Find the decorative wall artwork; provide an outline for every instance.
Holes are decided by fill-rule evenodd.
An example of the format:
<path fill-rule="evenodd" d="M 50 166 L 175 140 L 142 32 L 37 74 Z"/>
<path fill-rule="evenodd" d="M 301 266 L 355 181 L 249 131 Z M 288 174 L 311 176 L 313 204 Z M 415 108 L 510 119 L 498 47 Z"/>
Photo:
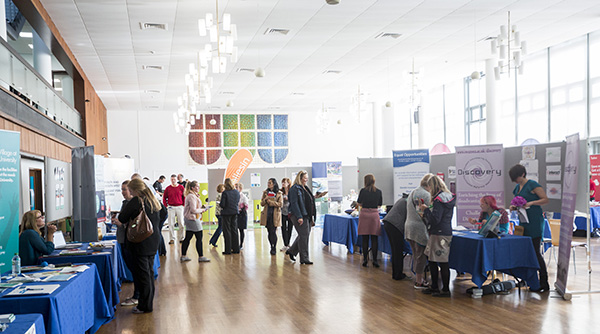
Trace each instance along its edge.
<path fill-rule="evenodd" d="M 289 150 L 288 143 L 288 115 L 282 115 L 260 114 L 256 115 L 242 114 L 203 114 L 199 118 L 191 128 L 188 139 L 189 151 L 193 164 L 208 165 L 226 165 L 229 159 L 240 149 L 248 149 L 254 158 L 254 163 L 277 164 L 284 162 L 288 155 Z"/>

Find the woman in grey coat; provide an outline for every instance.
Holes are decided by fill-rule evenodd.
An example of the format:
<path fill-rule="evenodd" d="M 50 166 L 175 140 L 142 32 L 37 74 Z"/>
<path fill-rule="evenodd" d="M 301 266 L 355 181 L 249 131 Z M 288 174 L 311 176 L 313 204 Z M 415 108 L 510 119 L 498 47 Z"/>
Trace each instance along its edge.
<path fill-rule="evenodd" d="M 420 182 L 420 186 L 411 192 L 407 200 L 407 216 L 405 226 L 405 237 L 412 249 L 415 275 L 415 280 L 414 287 L 417 289 L 422 289 L 427 287 L 427 283 L 424 278 L 424 272 L 427 261 L 424 251 L 428 241 L 428 233 L 427 228 L 422 219 L 422 213 L 418 208 L 420 204 L 424 204 L 429 205 L 431 201 L 431 195 L 428 190 L 427 182 L 434 175 L 429 173 L 424 176 Z"/>

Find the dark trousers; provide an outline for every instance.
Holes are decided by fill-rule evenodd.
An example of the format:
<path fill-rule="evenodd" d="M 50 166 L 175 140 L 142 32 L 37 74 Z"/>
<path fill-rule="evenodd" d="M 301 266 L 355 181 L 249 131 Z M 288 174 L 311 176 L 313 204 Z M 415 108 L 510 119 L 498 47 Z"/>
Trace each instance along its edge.
<path fill-rule="evenodd" d="M 240 242 L 239 241 L 240 249 L 241 247 L 242 249 L 245 236 L 245 230 L 247 227 L 247 212 L 245 209 L 241 209 L 237 216 L 237 222 L 239 234 L 239 238 Z"/>
<path fill-rule="evenodd" d="M 289 247 L 290 243 L 290 241 L 293 229 L 293 225 L 291 221 L 288 217 L 288 215 L 283 215 L 282 213 L 282 221 L 281 219 L 282 224 L 281 229 L 283 241 L 285 246 Z"/>
<path fill-rule="evenodd" d="M 213 234 L 209 242 L 212 245 L 216 247 L 218 239 L 220 236 L 222 232 L 222 217 L 221 215 L 217 215 L 218 222 L 218 226 L 217 228 Z"/>
<path fill-rule="evenodd" d="M 154 282 L 154 273 L 153 266 L 155 255 L 149 256 L 144 256 L 134 255 L 134 264 L 132 272 L 135 285 L 139 291 L 139 295 L 137 308 L 142 311 L 147 312 L 151 312 L 153 309 L 153 301 L 155 289 Z"/>
<path fill-rule="evenodd" d="M 124 261 L 127 267 L 132 273 L 133 276 L 134 264 L 134 260 L 131 252 L 128 248 L 127 250 L 125 243 L 119 245 L 121 245 L 121 253 Z M 134 290 L 133 295 L 131 298 L 135 299 L 139 299 L 139 291 L 134 281 Z"/>
<path fill-rule="evenodd" d="M 239 227 L 238 225 L 239 237 L 239 246 L 240 248 L 243 247 L 243 244 L 245 236 L 245 227 Z"/>
<path fill-rule="evenodd" d="M 450 275 L 449 266 L 448 262 L 435 262 L 429 261 L 429 265 L 431 276 L 431 289 L 435 290 L 439 290 L 439 273 L 441 272 L 443 287 L 441 291 L 449 292 L 449 281 Z M 438 271 L 438 265 L 439 267 L 439 272 Z"/>
<path fill-rule="evenodd" d="M 163 256 L 166 255 L 166 249 L 163 236 L 162 233 L 162 229 L 165 221 L 163 219 L 163 221 L 159 223 L 159 231 L 161 231 L 160 235 L 159 250 L 159 255 Z"/>
<path fill-rule="evenodd" d="M 276 248 L 277 240 L 276 228 L 274 225 L 273 219 L 268 219 L 267 222 L 266 226 L 268 233 L 268 238 L 271 248 Z"/>
<path fill-rule="evenodd" d="M 291 215 L 290 218 L 298 234 L 298 235 L 288 252 L 295 256 L 299 253 L 301 262 L 306 262 L 310 261 L 309 258 L 308 248 L 309 242 L 309 238 L 311 227 L 312 222 L 311 217 L 303 217 L 303 223 L 301 226 L 298 222 L 298 220 L 295 216 Z"/>
<path fill-rule="evenodd" d="M 404 237 L 400 230 L 390 223 L 384 220 L 384 228 L 389 239 L 392 251 L 391 257 L 392 267 L 392 279 L 399 280 L 403 278 L 404 256 L 403 254 L 404 250 Z"/>
<path fill-rule="evenodd" d="M 197 252 L 199 257 L 202 257 L 203 255 L 202 241 L 203 233 L 202 231 L 193 232 L 186 229 L 186 233 L 185 238 L 182 243 L 182 256 L 186 256 L 189 245 L 191 241 L 192 237 L 196 236 L 196 244 L 195 244 Z"/>
<path fill-rule="evenodd" d="M 222 215 L 222 221 L 224 242 L 225 244 L 224 253 L 228 254 L 233 253 L 239 253 L 239 240 L 237 224 L 237 215 Z"/>
<path fill-rule="evenodd" d="M 373 258 L 372 262 L 376 263 L 378 262 L 377 258 L 378 254 L 378 236 L 376 235 L 362 235 L 362 239 L 361 250 L 363 254 L 365 263 L 368 261 L 369 239 L 370 236 L 371 244 L 371 251 Z"/>
<path fill-rule="evenodd" d="M 541 237 L 536 237 L 538 238 L 532 238 L 532 241 L 534 248 L 535 253 L 540 267 L 539 271 L 539 275 L 540 287 L 543 288 L 547 289 L 549 288 L 547 268 L 545 262 L 545 261 L 540 251 L 541 247 Z"/>

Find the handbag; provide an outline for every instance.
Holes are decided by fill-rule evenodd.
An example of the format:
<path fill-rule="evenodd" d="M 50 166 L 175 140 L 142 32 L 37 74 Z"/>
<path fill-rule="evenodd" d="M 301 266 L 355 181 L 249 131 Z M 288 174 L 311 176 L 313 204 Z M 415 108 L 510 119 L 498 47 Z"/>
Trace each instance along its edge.
<path fill-rule="evenodd" d="M 133 219 L 129 223 L 127 229 L 127 238 L 129 242 L 135 243 L 139 243 L 143 241 L 149 237 L 153 234 L 153 226 L 145 211 L 144 205 L 144 201 L 142 199 L 142 207 L 140 213 Z"/>

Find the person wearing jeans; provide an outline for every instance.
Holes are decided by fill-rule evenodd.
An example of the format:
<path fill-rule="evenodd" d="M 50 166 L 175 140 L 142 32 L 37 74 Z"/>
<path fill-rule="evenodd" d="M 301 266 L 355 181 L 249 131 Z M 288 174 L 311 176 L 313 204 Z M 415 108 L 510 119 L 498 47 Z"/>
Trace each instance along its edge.
<path fill-rule="evenodd" d="M 177 176 L 174 174 L 171 175 L 171 184 L 165 188 L 163 196 L 163 205 L 168 208 L 168 220 L 170 236 L 170 240 L 169 244 L 173 244 L 175 239 L 175 221 L 176 217 L 179 227 L 177 234 L 177 240 L 182 241 L 184 238 L 185 231 L 184 222 L 184 187 L 177 183 Z"/>

